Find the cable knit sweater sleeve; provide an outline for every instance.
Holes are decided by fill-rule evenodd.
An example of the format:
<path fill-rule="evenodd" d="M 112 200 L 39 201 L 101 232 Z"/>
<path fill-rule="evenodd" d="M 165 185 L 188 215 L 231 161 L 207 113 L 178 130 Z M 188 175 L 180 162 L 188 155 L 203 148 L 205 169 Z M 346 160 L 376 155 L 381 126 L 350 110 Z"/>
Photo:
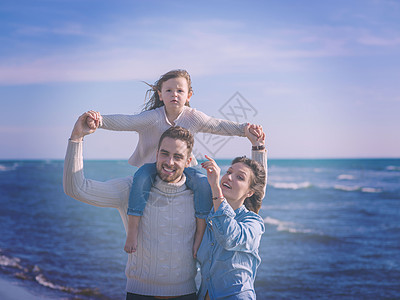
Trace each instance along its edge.
<path fill-rule="evenodd" d="M 101 124 L 100 128 L 108 130 L 121 131 L 135 131 L 139 132 L 149 126 L 153 126 L 159 122 L 160 122 L 160 117 L 158 111 L 154 110 L 146 111 L 133 115 L 114 114 L 116 115 L 103 115 Z"/>
<path fill-rule="evenodd" d="M 96 206 L 103 207 L 112 207 L 120 209 L 122 207 L 127 205 L 132 182 L 132 177 L 120 178 L 103 182 L 87 179 L 84 177 L 83 166 L 83 156 L 82 154 L 83 142 L 75 142 L 69 141 L 66 155 L 64 165 L 63 183 L 64 191 L 67 195 L 79 201 Z"/>
<path fill-rule="evenodd" d="M 241 123 L 234 122 L 227 120 L 214 118 L 209 116 L 202 112 L 194 109 L 192 109 L 191 114 L 191 119 L 193 123 L 193 131 L 198 132 L 208 133 L 227 136 L 238 136 L 245 137 L 244 130 L 246 123 L 239 124 Z"/>
<path fill-rule="evenodd" d="M 254 151 L 253 149 L 252 154 L 252 159 L 258 162 L 265 168 L 266 178 L 266 183 L 264 189 L 264 193 L 265 193 L 268 180 L 268 171 L 267 154 L 267 150 L 259 151 Z"/>

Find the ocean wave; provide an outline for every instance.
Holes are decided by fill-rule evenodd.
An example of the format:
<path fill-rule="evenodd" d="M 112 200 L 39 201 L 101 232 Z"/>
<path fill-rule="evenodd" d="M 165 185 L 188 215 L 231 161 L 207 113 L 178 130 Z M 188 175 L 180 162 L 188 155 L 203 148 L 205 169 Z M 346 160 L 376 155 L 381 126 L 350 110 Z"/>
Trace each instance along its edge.
<path fill-rule="evenodd" d="M 267 218 L 264 218 L 264 223 L 267 224 L 272 225 L 277 227 L 277 231 L 283 231 L 291 233 L 300 233 L 311 234 L 309 233 L 315 234 L 316 232 L 312 230 L 308 229 L 304 229 L 296 228 L 296 226 L 294 223 L 281 221 L 280 220 L 269 217 L 265 217 Z"/>
<path fill-rule="evenodd" d="M 57 284 L 46 278 L 44 274 L 41 269 L 37 265 L 31 266 L 29 264 L 25 263 L 19 258 L 10 256 L 3 254 L 0 248 L 0 269 L 2 269 L 12 273 L 17 278 L 24 280 L 30 280 L 35 281 L 39 284 L 43 286 L 51 289 L 60 291 L 76 295 L 80 295 L 87 296 L 91 299 L 93 298 L 100 299 L 108 299 L 96 289 L 84 288 L 74 288 Z"/>
<path fill-rule="evenodd" d="M 334 189 L 347 192 L 355 192 L 374 193 L 378 193 L 382 192 L 382 189 L 378 188 L 367 187 L 353 186 L 336 185 L 335 184 Z"/>
<path fill-rule="evenodd" d="M 340 185 L 336 185 L 335 184 L 334 189 L 348 192 L 360 191 L 361 189 L 361 187 L 359 186 L 348 186 Z"/>
<path fill-rule="evenodd" d="M 363 187 L 362 189 L 361 187 L 361 191 L 367 193 L 381 193 L 382 191 L 382 189 L 376 188 L 367 187 Z"/>
<path fill-rule="evenodd" d="M 294 183 L 289 183 L 280 182 L 276 183 L 270 183 L 271 186 L 277 189 L 292 189 L 290 190 L 306 189 L 312 187 L 312 185 L 310 182 Z"/>
<path fill-rule="evenodd" d="M 0 164 L 0 172 L 11 171 L 16 170 L 19 164 L 18 163 L 14 163 L 12 166 L 8 166 L 3 164 Z"/>
<path fill-rule="evenodd" d="M 13 257 L 8 257 L 4 255 L 0 255 L 0 266 L 5 267 L 17 268 L 18 269 L 23 269 L 23 268 L 20 264 L 21 260 L 19 258 Z M 1 249 L 0 251 L 1 253 Z"/>
<path fill-rule="evenodd" d="M 337 179 L 342 180 L 353 180 L 355 177 L 352 175 L 346 174 L 342 174 L 338 176 Z"/>
<path fill-rule="evenodd" d="M 387 165 L 386 170 L 391 171 L 400 171 L 400 166 L 388 166 Z"/>

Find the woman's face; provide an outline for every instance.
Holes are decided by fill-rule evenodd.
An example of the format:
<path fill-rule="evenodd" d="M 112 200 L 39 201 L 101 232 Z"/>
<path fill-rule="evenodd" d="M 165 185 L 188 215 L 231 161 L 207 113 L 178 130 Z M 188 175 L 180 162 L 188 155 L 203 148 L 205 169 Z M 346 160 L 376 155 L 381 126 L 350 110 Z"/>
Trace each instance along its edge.
<path fill-rule="evenodd" d="M 240 162 L 232 165 L 227 171 L 225 175 L 221 178 L 220 185 L 224 196 L 227 200 L 234 201 L 244 201 L 248 197 L 249 197 L 254 193 L 250 189 L 250 185 L 253 175 L 252 170 L 245 164 Z"/>

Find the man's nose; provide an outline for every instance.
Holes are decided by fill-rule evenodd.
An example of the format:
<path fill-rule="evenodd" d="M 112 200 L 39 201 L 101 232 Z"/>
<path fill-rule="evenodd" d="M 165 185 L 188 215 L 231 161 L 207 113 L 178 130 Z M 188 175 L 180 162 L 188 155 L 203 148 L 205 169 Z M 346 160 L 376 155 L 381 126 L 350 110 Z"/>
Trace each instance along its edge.
<path fill-rule="evenodd" d="M 166 159 L 166 163 L 171 166 L 174 164 L 174 160 L 172 156 L 171 156 Z"/>

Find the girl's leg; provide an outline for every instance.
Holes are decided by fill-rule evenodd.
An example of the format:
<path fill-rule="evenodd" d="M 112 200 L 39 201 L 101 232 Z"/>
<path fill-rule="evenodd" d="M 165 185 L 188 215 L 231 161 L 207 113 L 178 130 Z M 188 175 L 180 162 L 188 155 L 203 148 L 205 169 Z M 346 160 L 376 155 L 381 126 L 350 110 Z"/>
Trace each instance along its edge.
<path fill-rule="evenodd" d="M 128 215 L 128 226 L 126 242 L 124 248 L 125 252 L 130 253 L 136 252 L 137 248 L 138 230 L 140 220 L 141 216 L 132 215 Z"/>
<path fill-rule="evenodd" d="M 140 218 L 143 214 L 143 211 L 147 202 L 149 194 L 157 173 L 155 162 L 150 164 L 146 164 L 139 168 L 134 175 L 130 194 L 127 215 L 128 213 L 128 226 L 126 244 L 125 242 L 124 250 L 129 253 L 135 252 L 137 247 L 138 228 L 139 224 Z"/>
<path fill-rule="evenodd" d="M 201 243 L 206 227 L 206 223 L 205 219 L 203 219 L 196 217 L 196 230 L 194 238 L 193 251 L 193 256 L 196 260 L 197 256 L 197 252 Z"/>
<path fill-rule="evenodd" d="M 194 202 L 196 217 L 199 218 L 205 219 L 208 215 L 213 205 L 212 200 L 212 194 L 210 186 L 207 179 L 207 176 L 197 170 L 193 168 L 185 168 L 184 173 L 186 177 L 186 186 L 193 191 L 194 195 Z"/>

